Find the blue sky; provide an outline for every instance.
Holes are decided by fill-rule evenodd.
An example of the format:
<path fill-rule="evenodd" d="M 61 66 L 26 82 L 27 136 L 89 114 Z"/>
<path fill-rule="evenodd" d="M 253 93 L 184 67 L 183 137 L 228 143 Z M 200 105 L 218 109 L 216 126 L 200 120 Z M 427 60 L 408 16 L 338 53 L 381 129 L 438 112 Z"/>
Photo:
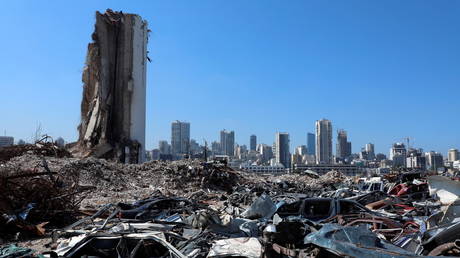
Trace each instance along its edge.
<path fill-rule="evenodd" d="M 387 153 L 392 143 L 410 135 L 415 146 L 444 153 L 451 147 L 460 148 L 459 98 L 460 94 L 460 1 L 353 1 L 282 1 L 256 0 L 208 1 L 26 1 L 2 1 L 0 53 L 0 81 L 1 133 L 29 140 L 39 122 L 47 134 L 71 141 L 76 139 L 82 88 L 81 77 L 87 45 L 91 40 L 96 10 L 103 11 L 107 8 L 140 14 L 148 22 L 151 32 L 148 46 L 152 63 L 148 64 L 147 86 L 147 148 L 156 147 L 159 139 L 170 139 L 170 123 L 175 119 L 191 122 L 191 136 L 200 142 L 216 140 L 221 129 L 235 130 L 237 143 L 248 144 L 250 134 L 257 134 L 259 142 L 272 144 L 276 130 L 290 132 L 292 148 L 306 142 L 306 133 L 314 130 L 314 121 L 323 118 L 331 119 L 335 131 L 340 128 L 347 130 L 355 152 L 368 142 L 375 143 L 376 151 Z"/>

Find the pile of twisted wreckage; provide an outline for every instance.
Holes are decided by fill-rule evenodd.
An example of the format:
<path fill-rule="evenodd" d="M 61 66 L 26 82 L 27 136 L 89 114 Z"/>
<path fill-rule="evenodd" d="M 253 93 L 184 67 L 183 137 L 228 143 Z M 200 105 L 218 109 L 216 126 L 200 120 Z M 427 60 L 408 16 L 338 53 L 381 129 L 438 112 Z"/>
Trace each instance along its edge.
<path fill-rule="evenodd" d="M 330 172 L 319 177 L 313 174 L 259 175 L 235 171 L 219 163 L 186 160 L 170 162 L 153 161 L 142 164 L 121 164 L 93 158 L 77 159 L 69 157 L 56 146 L 47 143 L 33 146 L 23 146 L 23 151 L 14 148 L 15 155 L 4 156 L 8 150 L 1 151 L 0 180 L 0 257 L 180 257 L 334 257 L 338 256 L 365 257 L 460 256 L 460 229 L 459 206 L 460 182 L 444 176 L 429 176 L 421 172 L 396 174 L 371 179 L 346 177 L 338 172 Z"/>

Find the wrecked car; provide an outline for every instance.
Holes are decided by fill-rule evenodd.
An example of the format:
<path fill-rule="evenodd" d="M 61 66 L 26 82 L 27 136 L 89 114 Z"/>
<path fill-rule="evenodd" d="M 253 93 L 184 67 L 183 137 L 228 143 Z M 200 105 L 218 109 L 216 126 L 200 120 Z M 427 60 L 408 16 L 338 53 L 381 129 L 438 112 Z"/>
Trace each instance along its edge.
<path fill-rule="evenodd" d="M 291 203 L 285 204 L 278 208 L 277 213 L 281 218 L 292 216 L 298 216 L 315 222 L 319 222 L 323 221 L 340 214 L 365 213 L 374 213 L 368 209 L 360 204 L 354 201 L 342 199 L 326 198 L 307 198 L 302 200 Z"/>

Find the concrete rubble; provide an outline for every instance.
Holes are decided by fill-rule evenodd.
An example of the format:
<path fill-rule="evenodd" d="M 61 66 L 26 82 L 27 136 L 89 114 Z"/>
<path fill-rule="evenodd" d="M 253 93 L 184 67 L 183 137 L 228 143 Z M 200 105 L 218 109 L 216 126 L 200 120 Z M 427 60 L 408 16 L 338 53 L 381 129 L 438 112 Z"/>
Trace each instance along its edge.
<path fill-rule="evenodd" d="M 3 250 L 35 251 L 34 255 L 44 254 L 50 257 L 79 257 L 84 256 L 107 257 L 140 257 L 163 256 L 186 257 L 335 257 L 339 256 L 360 257 L 460 256 L 460 214 L 458 208 L 458 182 L 446 176 L 431 176 L 420 172 L 369 178 L 347 177 L 335 171 L 313 177 L 308 174 L 260 175 L 235 171 L 218 162 L 205 162 L 198 160 L 183 160 L 170 162 L 156 161 L 139 164 L 124 164 L 90 157 L 85 159 L 42 155 L 18 152 L 22 154 L 0 164 L 0 181 L 3 190 L 0 196 L 0 236 Z"/>

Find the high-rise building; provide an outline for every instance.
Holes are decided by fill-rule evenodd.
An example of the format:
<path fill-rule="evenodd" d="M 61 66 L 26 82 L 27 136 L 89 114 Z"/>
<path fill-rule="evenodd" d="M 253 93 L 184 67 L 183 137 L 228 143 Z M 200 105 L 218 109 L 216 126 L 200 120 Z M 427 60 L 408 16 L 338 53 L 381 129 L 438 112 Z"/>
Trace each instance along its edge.
<path fill-rule="evenodd" d="M 352 143 L 351 142 L 347 142 L 347 152 L 349 158 L 352 154 Z"/>
<path fill-rule="evenodd" d="M 192 155 L 197 154 L 201 152 L 201 148 L 199 144 L 195 141 L 197 140 L 191 139 L 190 142 L 190 144 L 189 148 L 190 152 Z"/>
<path fill-rule="evenodd" d="M 159 160 L 160 158 L 160 150 L 158 149 L 154 149 L 150 152 L 149 157 L 150 155 L 150 160 Z"/>
<path fill-rule="evenodd" d="M 222 150 L 221 146 L 219 142 L 213 141 L 211 144 L 211 150 L 213 155 L 220 155 L 222 154 Z"/>
<path fill-rule="evenodd" d="M 256 148 L 256 152 L 260 154 L 262 154 L 262 150 L 263 146 L 264 145 L 266 144 L 259 144 L 261 143 L 257 144 Z"/>
<path fill-rule="evenodd" d="M 368 159 L 370 160 L 374 160 L 375 158 L 374 144 L 370 143 L 369 143 L 365 145 L 365 150 L 367 154 Z"/>
<path fill-rule="evenodd" d="M 291 157 L 291 163 L 295 165 L 299 165 L 303 164 L 303 159 L 302 155 L 301 155 L 296 152 L 297 153 L 292 154 Z"/>
<path fill-rule="evenodd" d="M 222 152 L 222 154 L 230 156 L 232 156 L 234 155 L 235 143 L 235 136 L 234 131 L 227 132 L 225 129 L 220 132 L 220 145 Z"/>
<path fill-rule="evenodd" d="M 259 144 L 258 150 L 262 157 L 262 160 L 265 164 L 265 162 L 269 162 L 273 157 L 273 150 L 272 146 L 271 146 L 264 144 Z"/>
<path fill-rule="evenodd" d="M 308 154 L 307 147 L 306 145 L 303 145 L 296 147 L 295 152 L 295 154 L 297 154 L 301 156 L 307 155 Z"/>
<path fill-rule="evenodd" d="M 402 154 L 398 153 L 396 153 L 393 157 L 392 159 L 393 167 L 406 167 L 406 156 Z"/>
<path fill-rule="evenodd" d="M 440 168 L 444 167 L 444 163 L 442 154 L 437 152 L 431 151 L 425 153 L 427 168 L 431 170 L 436 170 L 439 168 Z"/>
<path fill-rule="evenodd" d="M 171 147 L 166 140 L 161 140 L 160 142 L 159 140 L 158 147 L 160 154 L 164 154 L 167 155 L 171 154 Z"/>
<path fill-rule="evenodd" d="M 6 136 L 0 136 L 0 147 L 5 147 L 10 146 L 14 144 L 14 137 Z"/>
<path fill-rule="evenodd" d="M 460 158 L 458 149 L 450 149 L 448 152 L 448 161 L 451 162 L 459 160 Z"/>
<path fill-rule="evenodd" d="M 281 133 L 277 132 L 276 134 L 275 143 L 275 157 L 276 163 L 280 163 L 280 164 L 284 165 L 285 168 L 290 168 L 290 157 L 291 159 L 290 150 L 290 145 L 289 134 L 287 133 Z"/>
<path fill-rule="evenodd" d="M 332 125 L 330 121 L 325 119 L 316 121 L 316 160 L 317 164 L 332 164 Z"/>
<path fill-rule="evenodd" d="M 389 157 L 393 162 L 393 166 L 396 167 L 406 167 L 406 162 L 407 152 L 404 144 L 402 143 L 394 143 L 391 149 L 390 150 L 390 157 Z"/>
<path fill-rule="evenodd" d="M 359 159 L 364 160 L 369 160 L 367 150 L 366 152 L 365 147 L 364 149 L 363 147 L 359 153 Z"/>
<path fill-rule="evenodd" d="M 257 139 L 256 135 L 251 135 L 250 138 L 250 151 L 256 151 L 257 143 Z"/>
<path fill-rule="evenodd" d="M 171 132 L 171 145 L 172 155 L 188 154 L 189 152 L 190 138 L 190 123 L 186 122 L 182 122 L 177 120 L 172 123 Z"/>
<path fill-rule="evenodd" d="M 236 144 L 235 148 L 235 152 L 234 155 L 237 159 L 246 159 L 247 155 L 248 157 L 248 153 L 247 146 L 245 145 L 240 145 Z"/>
<path fill-rule="evenodd" d="M 307 133 L 307 147 L 308 155 L 314 155 L 316 154 L 315 149 L 316 149 L 315 146 L 316 142 L 315 144 L 316 139 L 315 138 L 315 134 L 311 133 Z"/>
<path fill-rule="evenodd" d="M 394 156 L 394 155 L 399 154 L 404 156 L 405 157 L 407 152 L 404 144 L 402 143 L 394 143 L 391 149 L 390 150 L 390 160 L 392 160 Z"/>
<path fill-rule="evenodd" d="M 369 143 L 365 145 L 366 146 L 362 148 L 360 154 L 359 152 L 360 158 L 360 159 L 369 160 L 373 160 L 377 157 L 375 157 L 374 145 L 371 143 Z M 403 157 L 401 156 L 402 157 L 398 157 L 398 159 Z M 404 163 L 404 162 L 405 161 L 401 162 Z"/>
<path fill-rule="evenodd" d="M 417 149 L 409 148 L 408 153 L 407 151 L 406 166 L 407 168 L 420 169 L 425 170 L 426 168 L 426 158 L 424 154 L 422 149 Z"/>
<path fill-rule="evenodd" d="M 387 158 L 385 154 L 381 153 L 377 153 L 376 156 L 376 161 L 381 161 L 386 159 Z"/>
<path fill-rule="evenodd" d="M 347 141 L 347 133 L 346 131 L 341 129 L 342 130 L 338 130 L 337 135 L 336 153 L 336 157 L 343 160 L 351 155 L 351 143 Z"/>

